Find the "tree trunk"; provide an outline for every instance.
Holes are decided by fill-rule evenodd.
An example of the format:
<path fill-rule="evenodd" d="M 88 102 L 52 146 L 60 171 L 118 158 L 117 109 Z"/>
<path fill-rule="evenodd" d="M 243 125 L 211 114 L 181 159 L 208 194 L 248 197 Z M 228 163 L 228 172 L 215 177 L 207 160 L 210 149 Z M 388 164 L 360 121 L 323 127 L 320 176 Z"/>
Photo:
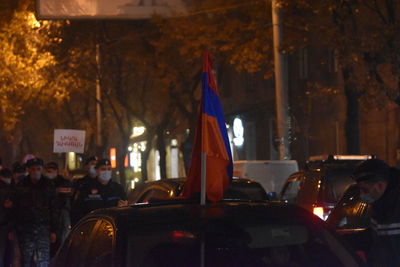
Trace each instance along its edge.
<path fill-rule="evenodd" d="M 147 163 L 150 153 L 152 146 L 152 142 L 154 134 L 153 133 L 149 128 L 146 128 L 147 133 L 145 134 L 147 135 L 146 140 L 146 149 L 141 154 L 141 169 L 142 181 L 147 181 L 148 179 Z"/>
<path fill-rule="evenodd" d="M 126 186 L 127 186 L 126 182 L 125 163 L 125 159 L 127 155 L 128 151 L 127 148 L 129 144 L 129 138 L 123 137 L 122 143 L 118 148 L 116 157 L 117 163 L 117 167 L 119 174 L 120 179 L 120 183 L 126 191 Z"/>
<path fill-rule="evenodd" d="M 160 161 L 159 160 L 160 168 L 160 173 L 161 179 L 165 179 L 167 178 L 166 163 L 166 146 L 164 138 L 164 127 L 159 127 L 157 130 L 157 149 L 159 153 Z"/>
<path fill-rule="evenodd" d="M 347 149 L 347 154 L 360 154 L 360 143 L 359 114 L 359 102 L 360 94 L 357 92 L 355 87 L 351 84 L 350 80 L 350 76 L 352 72 L 350 69 L 346 68 L 343 71 L 345 95 L 347 100 L 346 119 L 345 129 L 346 133 Z"/>

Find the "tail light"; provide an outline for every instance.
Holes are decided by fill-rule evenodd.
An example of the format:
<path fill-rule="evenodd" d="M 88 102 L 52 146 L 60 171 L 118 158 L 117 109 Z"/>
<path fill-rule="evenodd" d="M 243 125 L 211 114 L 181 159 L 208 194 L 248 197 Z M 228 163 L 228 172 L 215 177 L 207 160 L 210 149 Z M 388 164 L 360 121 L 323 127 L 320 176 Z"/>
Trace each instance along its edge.
<path fill-rule="evenodd" d="M 196 236 L 192 233 L 187 231 L 172 231 L 171 234 L 171 238 L 173 242 L 179 242 L 190 239 L 194 239 L 195 237 Z"/>
<path fill-rule="evenodd" d="M 317 216 L 323 220 L 324 220 L 324 208 L 322 207 L 314 207 L 313 210 L 313 214 Z"/>

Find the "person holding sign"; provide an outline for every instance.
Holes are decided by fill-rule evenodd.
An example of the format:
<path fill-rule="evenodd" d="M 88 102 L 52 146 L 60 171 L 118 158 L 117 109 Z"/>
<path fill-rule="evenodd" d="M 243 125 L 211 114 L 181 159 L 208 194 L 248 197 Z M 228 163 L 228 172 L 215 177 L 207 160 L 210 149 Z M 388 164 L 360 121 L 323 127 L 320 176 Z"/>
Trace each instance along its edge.
<path fill-rule="evenodd" d="M 74 223 L 75 223 L 81 218 L 89 212 L 99 208 L 118 207 L 127 206 L 128 203 L 126 194 L 123 188 L 119 183 L 112 181 L 112 172 L 110 159 L 102 159 L 97 162 L 96 167 L 96 179 L 80 187 L 75 193 L 74 202 L 72 208 L 72 212 L 76 215 Z"/>

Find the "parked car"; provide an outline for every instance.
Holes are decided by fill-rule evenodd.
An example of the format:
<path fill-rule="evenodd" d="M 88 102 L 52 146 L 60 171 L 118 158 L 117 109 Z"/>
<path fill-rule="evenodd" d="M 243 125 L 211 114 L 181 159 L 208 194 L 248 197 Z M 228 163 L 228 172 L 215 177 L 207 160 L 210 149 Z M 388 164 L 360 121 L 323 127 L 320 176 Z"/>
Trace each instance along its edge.
<path fill-rule="evenodd" d="M 69 178 L 71 181 L 75 181 L 75 180 L 83 178 L 84 176 L 88 174 L 88 171 L 83 169 L 77 169 L 69 171 Z"/>
<path fill-rule="evenodd" d="M 326 220 L 333 208 L 340 199 L 347 188 L 355 182 L 351 177 L 352 173 L 356 167 L 364 161 L 373 157 L 370 155 L 328 155 L 326 156 L 315 156 L 310 158 L 306 169 L 291 175 L 287 180 L 281 192 L 281 200 L 290 203 L 294 203 L 312 212 L 321 218 Z"/>
<path fill-rule="evenodd" d="M 233 175 L 238 177 L 247 178 L 255 181 L 261 184 L 265 190 L 269 195 L 273 195 L 277 196 L 281 191 L 285 181 L 292 173 L 299 171 L 298 165 L 297 161 L 293 160 L 243 160 L 241 161 L 234 161 L 233 168 Z"/>
<path fill-rule="evenodd" d="M 137 185 L 134 190 L 128 192 L 128 203 L 137 203 L 148 202 L 155 199 L 166 199 L 176 197 L 181 195 L 186 178 L 172 178 L 168 179 L 164 179 L 156 181 L 150 181 Z M 256 201 L 263 201 L 268 200 L 267 194 L 260 184 L 252 180 L 234 177 L 228 190 L 225 194 L 223 199 L 236 199 Z"/>
<path fill-rule="evenodd" d="M 63 267 L 67 266 L 108 267 L 137 266 L 144 267 L 169 266 L 173 267 L 188 266 L 305 266 L 364 266 L 360 258 L 339 239 L 334 233 L 329 231 L 319 218 L 294 205 L 276 202 L 220 202 L 202 206 L 196 203 L 182 202 L 182 200 L 151 204 L 139 204 L 128 207 L 96 210 L 83 218 L 74 228 L 51 262 L 51 266 Z"/>

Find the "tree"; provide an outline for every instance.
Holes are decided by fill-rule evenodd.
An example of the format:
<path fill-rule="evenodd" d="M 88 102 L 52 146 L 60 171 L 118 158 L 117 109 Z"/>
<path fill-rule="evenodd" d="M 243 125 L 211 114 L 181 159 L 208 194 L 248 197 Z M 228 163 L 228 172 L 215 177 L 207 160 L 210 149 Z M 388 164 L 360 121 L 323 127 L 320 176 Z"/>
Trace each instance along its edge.
<path fill-rule="evenodd" d="M 398 102 L 399 96 L 398 77 L 399 63 L 399 38 L 396 33 L 399 29 L 397 14 L 400 7 L 396 1 L 371 0 L 361 1 L 356 0 L 346 1 L 284 1 L 287 30 L 298 38 L 289 38 L 286 48 L 293 48 L 317 42 L 322 46 L 335 51 L 340 67 L 344 81 L 344 90 L 347 100 L 347 113 L 346 132 L 348 153 L 359 153 L 359 104 L 362 99 L 370 103 L 372 99 L 377 99 L 376 95 L 383 94 L 393 101 Z"/>
<path fill-rule="evenodd" d="M 0 122 L 2 126 L 3 135 L 7 137 L 10 143 L 15 135 L 22 116 L 30 115 L 34 111 L 45 109 L 48 102 L 59 103 L 68 95 L 65 88 L 58 78 L 58 73 L 53 72 L 53 68 L 56 64 L 54 56 L 49 49 L 49 44 L 57 43 L 59 39 L 53 33 L 57 31 L 61 24 L 60 22 L 40 22 L 36 20 L 34 13 L 30 11 L 31 5 L 22 2 L 22 4 L 13 7 L 17 9 L 9 9 L 8 21 L 2 21 L 0 32 L 0 40 L 2 44 L 0 48 L 0 103 L 1 107 L 0 112 Z"/>

